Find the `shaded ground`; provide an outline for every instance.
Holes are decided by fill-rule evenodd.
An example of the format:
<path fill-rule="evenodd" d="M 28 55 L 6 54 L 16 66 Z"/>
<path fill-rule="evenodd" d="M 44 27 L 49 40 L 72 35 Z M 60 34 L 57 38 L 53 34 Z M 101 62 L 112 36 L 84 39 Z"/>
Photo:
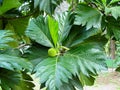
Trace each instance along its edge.
<path fill-rule="evenodd" d="M 84 90 L 120 90 L 120 73 L 114 71 L 112 72 L 105 72 L 100 74 L 96 80 L 95 84 L 93 85 L 95 86 L 88 86 L 84 87 Z"/>

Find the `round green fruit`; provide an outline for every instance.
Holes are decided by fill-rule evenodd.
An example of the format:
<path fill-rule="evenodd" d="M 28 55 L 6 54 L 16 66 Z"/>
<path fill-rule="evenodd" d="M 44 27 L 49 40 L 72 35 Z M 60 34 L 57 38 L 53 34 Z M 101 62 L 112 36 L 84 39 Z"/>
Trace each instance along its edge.
<path fill-rule="evenodd" d="M 55 48 L 50 48 L 48 51 L 48 55 L 52 57 L 56 56 L 57 54 L 57 52 Z"/>

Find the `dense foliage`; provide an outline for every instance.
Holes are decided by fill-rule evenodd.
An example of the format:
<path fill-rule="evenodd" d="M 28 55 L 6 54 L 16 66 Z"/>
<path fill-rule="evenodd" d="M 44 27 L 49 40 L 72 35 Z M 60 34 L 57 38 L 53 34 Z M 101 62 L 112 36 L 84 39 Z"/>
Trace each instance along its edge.
<path fill-rule="evenodd" d="M 93 85 L 95 78 L 101 70 L 106 70 L 107 68 L 105 63 L 106 57 L 104 49 L 105 45 L 111 38 L 119 42 L 120 36 L 119 37 L 120 29 L 119 31 L 120 23 L 120 13 L 119 11 L 120 7 L 120 3 L 119 5 L 120 0 L 66 0 L 70 5 L 68 10 L 64 12 L 59 13 L 55 13 L 55 9 L 64 1 L 62 0 L 0 0 L 0 60 L 0 87 L 4 90 L 33 90 L 34 87 L 33 80 L 31 77 L 32 74 L 35 74 L 40 80 L 40 89 L 46 87 L 47 90 L 78 90 L 76 89 L 83 90 L 83 85 Z M 119 67 L 115 70 L 120 71 Z M 115 61 L 120 65 L 119 64 L 119 60 Z"/>

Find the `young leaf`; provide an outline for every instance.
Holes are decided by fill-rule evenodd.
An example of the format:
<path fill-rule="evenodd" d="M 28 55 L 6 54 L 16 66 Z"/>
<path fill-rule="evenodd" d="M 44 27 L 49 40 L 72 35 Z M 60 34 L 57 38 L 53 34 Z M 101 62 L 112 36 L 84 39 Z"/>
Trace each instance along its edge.
<path fill-rule="evenodd" d="M 52 39 L 54 43 L 55 47 L 56 47 L 58 40 L 58 31 L 59 27 L 58 26 L 58 22 L 49 16 L 48 17 L 48 25 Z"/>

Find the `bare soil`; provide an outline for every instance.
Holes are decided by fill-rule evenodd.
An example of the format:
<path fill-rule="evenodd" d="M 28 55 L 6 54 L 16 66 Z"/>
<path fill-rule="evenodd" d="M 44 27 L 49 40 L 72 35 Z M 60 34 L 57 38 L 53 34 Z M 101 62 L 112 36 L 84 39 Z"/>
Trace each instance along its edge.
<path fill-rule="evenodd" d="M 105 72 L 100 74 L 97 78 L 94 85 L 92 86 L 86 86 L 85 85 L 84 90 L 120 90 L 120 73 L 118 72 L 113 71 L 111 72 Z"/>

